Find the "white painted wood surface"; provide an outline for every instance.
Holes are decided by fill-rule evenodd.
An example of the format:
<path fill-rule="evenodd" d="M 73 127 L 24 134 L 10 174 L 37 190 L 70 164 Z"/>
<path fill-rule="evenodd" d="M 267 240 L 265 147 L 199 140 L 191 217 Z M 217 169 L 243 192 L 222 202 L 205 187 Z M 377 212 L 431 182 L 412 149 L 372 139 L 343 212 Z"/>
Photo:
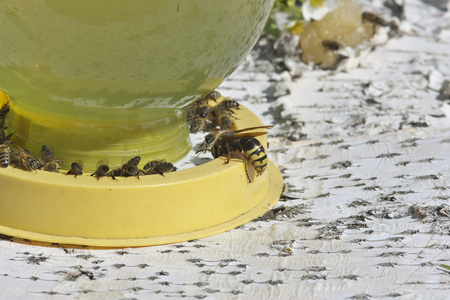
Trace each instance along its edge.
<path fill-rule="evenodd" d="M 169 298 L 221 299 L 450 299 L 450 272 L 442 268 L 441 264 L 450 265 L 450 100 L 439 90 L 444 80 L 450 80 L 450 13 L 441 9 L 445 1 L 405 0 L 405 19 L 401 22 L 402 35 L 377 48 L 362 59 L 360 67 L 344 73 L 305 69 L 300 78 L 292 79 L 289 73 L 276 70 L 272 62 L 257 59 L 258 48 L 219 90 L 255 111 L 266 124 L 277 124 L 269 136 L 271 159 L 279 166 L 287 186 L 281 200 L 269 213 L 254 221 L 228 232 L 199 240 L 165 246 L 119 249 L 90 249 L 43 244 L 2 236 L 0 240 L 0 299 L 163 299 Z M 387 14 L 380 1 L 359 1 L 368 10 Z"/>

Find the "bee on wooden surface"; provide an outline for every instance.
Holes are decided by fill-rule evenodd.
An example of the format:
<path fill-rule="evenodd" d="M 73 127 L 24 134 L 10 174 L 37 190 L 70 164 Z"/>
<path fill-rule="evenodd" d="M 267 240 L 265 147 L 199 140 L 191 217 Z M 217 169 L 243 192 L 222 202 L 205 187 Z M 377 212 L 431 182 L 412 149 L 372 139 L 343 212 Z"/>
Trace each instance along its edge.
<path fill-rule="evenodd" d="M 23 169 L 21 170 L 32 171 L 38 169 L 42 166 L 42 164 L 40 160 L 33 157 L 27 149 L 22 149 L 21 147 L 17 146 L 16 146 L 14 150 L 11 153 L 11 160 L 10 162 L 13 167 Z"/>
<path fill-rule="evenodd" d="M 121 169 L 121 173 L 120 176 L 128 177 L 130 176 L 134 176 L 138 178 L 139 180 L 139 175 L 140 171 L 138 167 L 139 162 L 140 164 L 141 157 L 139 156 L 138 156 L 131 158 L 129 161 L 122 165 Z"/>
<path fill-rule="evenodd" d="M 369 12 L 363 12 L 362 15 L 362 21 L 364 22 L 368 22 L 372 23 L 372 27 L 373 33 L 375 33 L 377 28 L 377 26 L 385 27 L 389 27 L 390 31 L 389 33 L 389 37 L 391 37 L 398 34 L 399 32 L 399 28 L 397 22 L 393 21 L 389 21 L 389 22 L 384 19 L 376 14 Z"/>
<path fill-rule="evenodd" d="M 114 175 L 111 174 L 110 169 L 108 165 L 108 162 L 104 160 L 100 160 L 97 164 L 97 168 L 96 171 L 92 174 L 89 176 L 93 176 L 97 178 L 98 181 L 100 177 L 110 176 L 112 179 L 115 179 Z"/>
<path fill-rule="evenodd" d="M 231 160 L 231 154 L 236 153 L 243 161 L 245 165 L 245 168 L 248 181 L 251 182 L 250 176 L 248 172 L 248 164 L 252 164 L 258 176 L 259 175 L 263 174 L 267 167 L 267 155 L 264 147 L 255 137 L 267 134 L 267 132 L 250 132 L 248 131 L 259 129 L 270 129 L 274 126 L 260 126 L 256 127 L 253 127 L 236 130 L 226 130 L 215 134 L 211 134 L 207 136 L 209 140 L 204 142 L 206 144 L 213 144 L 210 150 L 214 158 L 222 156 L 227 156 L 226 164 Z M 210 141 L 214 138 L 213 142 Z"/>
<path fill-rule="evenodd" d="M 41 162 L 42 169 L 45 171 L 52 172 L 58 172 L 59 174 L 59 169 L 62 169 L 61 168 L 58 163 L 62 162 L 61 161 L 57 161 L 53 152 L 48 146 L 44 145 L 41 147 L 41 151 L 39 159 Z"/>
<path fill-rule="evenodd" d="M 165 161 L 166 160 L 155 160 L 149 162 L 143 167 L 143 171 L 145 175 L 158 174 L 164 176 L 164 173 L 174 172 L 178 169 L 170 163 Z"/>
<path fill-rule="evenodd" d="M 374 13 L 368 12 L 363 12 L 362 15 L 362 22 L 367 21 L 377 25 L 382 26 L 384 27 L 389 25 L 390 24 L 381 17 Z"/>
<path fill-rule="evenodd" d="M 8 167 L 10 163 L 11 151 L 10 147 L 9 147 L 11 143 L 10 141 L 7 141 L 0 145 L 0 167 L 6 168 Z"/>
<path fill-rule="evenodd" d="M 83 173 L 83 162 L 79 160 L 77 161 L 72 163 L 71 166 L 70 170 L 65 174 L 68 175 L 74 175 L 75 177 L 75 179 L 78 175 L 82 175 Z"/>

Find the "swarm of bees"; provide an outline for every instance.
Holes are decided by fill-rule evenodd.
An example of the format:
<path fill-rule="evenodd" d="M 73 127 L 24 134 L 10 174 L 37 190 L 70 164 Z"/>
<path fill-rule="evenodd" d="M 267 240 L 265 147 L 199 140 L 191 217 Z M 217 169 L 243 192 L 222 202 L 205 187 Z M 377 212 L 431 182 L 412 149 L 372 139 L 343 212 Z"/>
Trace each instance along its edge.
<path fill-rule="evenodd" d="M 233 109 L 239 109 L 239 104 L 236 100 L 226 99 L 217 104 L 217 99 L 222 96 L 219 92 L 214 91 L 189 105 L 187 109 L 187 122 L 192 133 L 200 131 L 213 130 L 219 128 L 223 130 L 229 130 L 232 128 L 233 124 L 232 118 L 235 118 Z"/>
<path fill-rule="evenodd" d="M 5 130 L 5 122 L 7 114 L 9 111 L 9 102 L 5 102 L 0 109 L 0 167 L 6 168 L 10 165 L 13 167 L 28 171 L 42 170 L 50 172 L 58 172 L 62 168 L 58 165 L 63 161 L 56 160 L 54 153 L 48 146 L 44 145 L 42 146 L 39 158 L 33 157 L 27 149 L 22 149 L 20 146 L 12 145 L 13 142 L 10 139 L 13 133 L 6 135 Z"/>
<path fill-rule="evenodd" d="M 139 162 L 140 164 L 141 157 L 137 156 L 132 158 L 120 167 L 112 170 L 111 171 L 106 160 L 101 160 L 98 162 L 96 171 L 90 175 L 96 177 L 98 181 L 100 177 L 109 177 L 116 180 L 116 177 L 128 177 L 133 176 L 139 179 L 140 176 L 145 175 L 159 174 L 164 176 L 164 173 L 174 172 L 178 169 L 170 163 L 163 160 L 157 160 L 151 161 L 144 165 L 143 170 L 138 168 Z"/>
<path fill-rule="evenodd" d="M 267 131 L 254 131 L 260 129 L 269 129 L 273 126 L 260 126 L 234 130 L 235 110 L 241 108 L 237 101 L 227 98 L 219 102 L 217 101 L 222 95 L 215 90 L 187 107 L 187 119 L 191 132 L 210 131 L 205 137 L 200 150 L 196 152 L 210 151 L 214 158 L 222 156 L 227 157 L 226 164 L 231 160 L 232 156 L 241 159 L 244 163 L 248 182 L 252 182 L 249 170 L 251 165 L 258 176 L 262 174 L 267 168 L 267 157 L 265 149 L 256 137 L 267 134 Z M 27 171 L 41 170 L 59 173 L 61 168 L 59 164 L 64 162 L 57 160 L 53 151 L 49 146 L 43 144 L 38 158 L 33 157 L 27 149 L 23 149 L 15 144 L 10 140 L 13 133 L 6 135 L 5 120 L 10 107 L 8 102 L 1 106 L 0 111 L 0 167 L 5 168 L 9 166 Z M 106 159 L 98 161 L 96 171 L 90 175 L 96 178 L 107 177 L 116 180 L 116 177 L 134 177 L 138 179 L 142 176 L 158 174 L 162 176 L 167 173 L 178 170 L 173 164 L 163 159 L 150 161 L 145 164 L 142 169 L 138 167 L 141 161 L 141 156 L 136 156 L 125 162 L 122 166 L 111 169 Z M 83 174 L 83 162 L 79 160 L 72 163 L 65 175 L 72 175 L 76 177 Z"/>
<path fill-rule="evenodd" d="M 246 128 L 238 130 L 233 130 L 234 124 L 232 119 L 234 118 L 234 109 L 239 109 L 239 102 L 226 98 L 217 104 L 217 100 L 221 95 L 217 91 L 213 91 L 201 99 L 193 103 L 188 107 L 187 118 L 188 123 L 192 132 L 209 130 L 210 134 L 206 135 L 201 147 L 205 147 L 197 152 L 206 151 L 211 151 L 213 157 L 227 156 L 225 164 L 229 163 L 232 155 L 235 155 L 244 162 L 245 169 L 248 182 L 252 182 L 249 166 L 253 166 L 257 176 L 263 174 L 267 167 L 267 157 L 265 149 L 256 137 L 267 134 L 267 131 L 261 131 L 255 132 L 252 130 L 263 129 L 270 129 L 274 126 L 263 126 Z M 215 102 L 212 105 L 211 101 Z M 209 145 L 212 148 L 208 149 Z"/>

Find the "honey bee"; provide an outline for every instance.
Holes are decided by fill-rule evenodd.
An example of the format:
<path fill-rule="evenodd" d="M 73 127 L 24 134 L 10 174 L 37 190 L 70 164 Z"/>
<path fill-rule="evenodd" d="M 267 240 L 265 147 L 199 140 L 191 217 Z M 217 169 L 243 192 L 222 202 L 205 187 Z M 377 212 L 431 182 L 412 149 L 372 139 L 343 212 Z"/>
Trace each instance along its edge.
<path fill-rule="evenodd" d="M 110 169 L 108 165 L 108 162 L 104 160 L 99 160 L 97 164 L 97 168 L 96 171 L 92 174 L 89 176 L 94 176 L 97 178 L 97 182 L 101 176 L 102 177 L 108 176 L 112 178 L 113 179 L 115 179 L 114 175 L 111 174 Z"/>
<path fill-rule="evenodd" d="M 239 109 L 240 105 L 237 101 L 230 99 L 226 99 L 224 100 L 219 104 L 222 105 L 227 108 L 232 109 L 230 108 Z"/>
<path fill-rule="evenodd" d="M 7 141 L 0 145 L 0 167 L 6 168 L 9 166 L 10 162 L 11 151 L 10 147 L 9 147 L 11 143 L 10 141 Z"/>
<path fill-rule="evenodd" d="M 194 120 L 196 115 L 196 103 L 194 102 L 187 107 L 187 113 L 186 120 L 188 123 L 188 124 Z"/>
<path fill-rule="evenodd" d="M 217 99 L 221 96 L 219 92 L 213 91 L 208 94 L 202 98 L 190 104 L 187 109 L 187 122 L 190 127 L 191 132 L 196 132 L 207 129 L 209 127 L 215 127 L 216 125 L 211 115 L 213 105 L 210 104 L 210 100 L 217 102 Z"/>
<path fill-rule="evenodd" d="M 138 156 L 131 158 L 129 161 L 122 165 L 121 169 L 121 173 L 120 176 L 128 177 L 130 176 L 134 176 L 138 178 L 139 180 L 140 169 L 139 171 L 138 164 L 140 163 L 141 157 L 139 156 Z M 114 172 L 117 172 L 115 169 Z"/>
<path fill-rule="evenodd" d="M 65 174 L 68 175 L 74 175 L 75 177 L 75 179 L 78 175 L 82 175 L 83 173 L 83 162 L 79 160 L 77 161 L 72 163 L 71 166 L 70 170 Z"/>
<path fill-rule="evenodd" d="M 41 162 L 41 166 L 44 171 L 52 172 L 56 172 L 59 173 L 59 169 L 61 169 L 58 163 L 61 161 L 57 161 L 53 152 L 48 146 L 44 145 L 41 147 L 41 151 L 39 159 Z"/>
<path fill-rule="evenodd" d="M 190 130 L 192 133 L 200 131 L 212 126 L 213 122 L 207 119 L 201 118 L 195 118 L 190 124 Z"/>
<path fill-rule="evenodd" d="M 144 166 L 143 171 L 145 175 L 158 174 L 164 176 L 164 173 L 172 172 L 177 170 L 177 168 L 170 163 L 165 161 L 166 160 L 155 160 L 149 162 Z"/>
<path fill-rule="evenodd" d="M 4 104 L 3 104 L 1 108 L 0 109 L 0 144 L 3 144 L 6 140 L 10 139 L 6 136 L 5 131 L 5 122 L 6 116 L 9 111 L 9 104 L 8 102 Z"/>
<path fill-rule="evenodd" d="M 201 104 L 197 106 L 196 113 L 196 118 L 201 118 L 205 119 L 208 118 L 211 112 L 211 106 L 210 106 L 206 103 L 201 103 Z"/>
<path fill-rule="evenodd" d="M 1 127 L 3 127 L 5 122 L 6 116 L 9 111 L 9 102 L 4 103 L 0 109 L 0 123 Z"/>
<path fill-rule="evenodd" d="M 267 132 L 249 132 L 247 131 L 258 129 L 270 129 L 274 126 L 260 126 L 256 127 L 251 127 L 238 130 L 226 130 L 216 134 L 212 133 L 205 137 L 204 145 L 213 144 L 210 150 L 214 158 L 222 156 L 227 156 L 227 159 L 225 163 L 229 163 L 232 153 L 236 153 L 243 161 L 245 165 L 245 168 L 248 181 L 251 182 L 250 176 L 248 172 L 248 164 L 250 163 L 255 170 L 258 176 L 264 173 L 267 167 L 267 155 L 264 147 L 255 137 L 267 134 Z M 204 151 L 204 149 L 199 151 Z"/>
<path fill-rule="evenodd" d="M 194 103 L 194 108 L 188 108 L 188 112 L 187 121 L 190 127 L 190 132 L 197 132 L 201 130 L 205 130 L 207 127 L 212 125 L 213 123 L 210 117 L 211 113 L 211 106 L 208 105 L 206 101 L 200 100 Z"/>
<path fill-rule="evenodd" d="M 232 122 L 231 118 L 233 117 L 234 111 L 229 107 L 238 107 L 239 104 L 236 101 L 232 100 L 225 100 L 213 107 L 212 112 L 212 116 L 214 119 L 216 124 L 223 130 L 230 130 L 232 127 L 233 122 Z"/>
<path fill-rule="evenodd" d="M 221 94 L 217 91 L 214 90 L 212 91 L 205 96 L 205 97 L 203 98 L 207 100 L 205 101 L 212 100 L 216 102 L 219 97 L 221 97 Z"/>
<path fill-rule="evenodd" d="M 15 149 L 11 153 L 11 158 L 10 162 L 13 167 L 22 169 L 28 171 L 32 171 L 38 169 L 42 166 L 42 164 L 40 160 L 33 157 L 27 149 L 22 149 L 21 147 L 17 146 L 16 145 Z"/>

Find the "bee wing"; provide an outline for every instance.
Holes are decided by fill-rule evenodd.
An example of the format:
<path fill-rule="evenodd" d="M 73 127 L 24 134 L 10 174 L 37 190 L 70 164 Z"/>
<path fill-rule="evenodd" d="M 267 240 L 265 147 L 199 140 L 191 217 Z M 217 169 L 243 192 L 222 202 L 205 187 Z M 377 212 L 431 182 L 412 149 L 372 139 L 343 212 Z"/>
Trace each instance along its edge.
<path fill-rule="evenodd" d="M 264 135 L 268 133 L 266 132 L 251 132 L 247 133 L 244 133 L 234 134 L 222 137 L 222 139 L 224 142 L 228 141 L 232 141 L 241 139 L 246 138 L 251 138 Z"/>
<path fill-rule="evenodd" d="M 109 165 L 109 163 L 108 159 L 104 158 L 105 159 L 102 159 L 97 162 L 97 166 L 96 166 L 97 168 L 102 165 Z"/>
<path fill-rule="evenodd" d="M 233 131 L 235 133 L 239 133 L 252 130 L 259 129 L 271 129 L 275 126 L 271 125 L 267 125 L 269 126 L 262 126 L 250 127 L 237 130 Z"/>
<path fill-rule="evenodd" d="M 81 160 L 77 160 L 76 163 L 78 163 L 83 169 L 84 167 L 84 162 Z"/>

